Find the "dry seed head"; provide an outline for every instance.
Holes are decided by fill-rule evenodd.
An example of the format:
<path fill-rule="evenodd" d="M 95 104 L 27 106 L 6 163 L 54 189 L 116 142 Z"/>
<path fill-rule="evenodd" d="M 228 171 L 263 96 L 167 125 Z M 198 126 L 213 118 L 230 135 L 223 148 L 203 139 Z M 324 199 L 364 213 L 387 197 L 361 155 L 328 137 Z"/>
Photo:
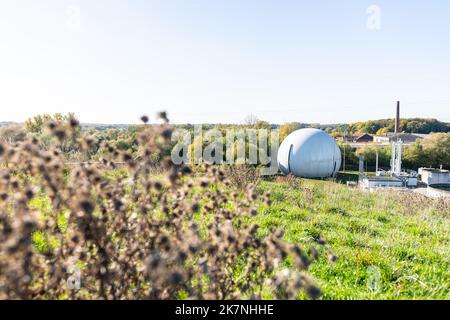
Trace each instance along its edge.
<path fill-rule="evenodd" d="M 72 128 L 77 128 L 80 124 L 78 120 L 76 118 L 72 117 L 71 116 L 69 123 Z"/>
<path fill-rule="evenodd" d="M 169 129 L 166 129 L 161 132 L 161 136 L 166 140 L 170 140 L 172 136 L 172 129 L 168 128 Z"/>
<path fill-rule="evenodd" d="M 200 208 L 200 206 L 198 202 L 194 202 L 191 207 L 192 212 L 198 212 Z"/>
<path fill-rule="evenodd" d="M 164 111 L 160 112 L 159 112 L 157 116 L 159 116 L 157 117 L 167 123 L 169 122 L 169 120 L 166 112 Z"/>
<path fill-rule="evenodd" d="M 337 256 L 333 254 L 329 254 L 328 256 L 328 260 L 331 262 L 335 262 L 337 260 Z"/>
<path fill-rule="evenodd" d="M 306 292 L 309 297 L 314 300 L 318 299 L 321 295 L 321 292 L 319 288 L 313 285 L 308 285 L 306 289 Z"/>
<path fill-rule="evenodd" d="M 95 206 L 92 201 L 88 199 L 84 199 L 79 203 L 79 207 L 86 213 L 91 215 L 94 210 Z"/>
<path fill-rule="evenodd" d="M 50 130 L 53 131 L 55 128 L 56 130 L 56 125 L 53 121 L 49 121 L 47 125 Z"/>
<path fill-rule="evenodd" d="M 140 116 L 142 117 L 140 118 L 143 123 L 146 124 L 149 122 L 149 117 L 146 115 L 142 115 L 144 116 Z"/>
<path fill-rule="evenodd" d="M 66 135 L 66 133 L 64 129 L 60 128 L 59 128 L 55 130 L 54 129 L 54 134 L 57 138 L 57 139 L 61 141 L 65 139 Z"/>

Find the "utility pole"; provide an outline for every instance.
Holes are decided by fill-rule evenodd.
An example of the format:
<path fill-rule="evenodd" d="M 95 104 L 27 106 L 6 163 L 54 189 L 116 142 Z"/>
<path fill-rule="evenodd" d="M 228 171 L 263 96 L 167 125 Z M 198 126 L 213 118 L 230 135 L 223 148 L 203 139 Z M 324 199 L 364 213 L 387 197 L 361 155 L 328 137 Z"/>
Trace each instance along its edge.
<path fill-rule="evenodd" d="M 345 173 L 346 169 L 346 141 L 347 133 L 347 129 L 346 128 L 344 132 L 343 147 L 344 151 L 343 164 L 343 170 Z"/>
<path fill-rule="evenodd" d="M 376 147 L 376 166 L 375 170 L 376 168 L 375 173 L 379 172 L 378 171 L 378 150 Z"/>

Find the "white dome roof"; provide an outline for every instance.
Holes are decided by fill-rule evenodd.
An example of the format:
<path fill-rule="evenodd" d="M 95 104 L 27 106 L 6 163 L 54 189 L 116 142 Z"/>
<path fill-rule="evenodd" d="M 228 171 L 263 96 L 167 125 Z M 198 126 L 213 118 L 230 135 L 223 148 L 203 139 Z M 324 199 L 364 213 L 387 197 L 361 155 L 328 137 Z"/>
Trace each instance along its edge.
<path fill-rule="evenodd" d="M 340 168 L 341 162 L 341 153 L 339 148 L 334 139 L 324 131 L 318 129 L 308 128 L 304 128 L 293 132 L 286 137 L 279 147 L 277 158 L 279 168 L 285 174 L 292 174 L 299 177 L 316 178 L 334 176 Z"/>

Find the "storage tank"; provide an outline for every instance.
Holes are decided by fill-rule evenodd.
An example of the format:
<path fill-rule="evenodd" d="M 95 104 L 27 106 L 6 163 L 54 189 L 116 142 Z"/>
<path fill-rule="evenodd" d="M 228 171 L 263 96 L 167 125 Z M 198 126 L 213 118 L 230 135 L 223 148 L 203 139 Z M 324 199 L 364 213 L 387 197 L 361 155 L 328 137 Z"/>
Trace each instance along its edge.
<path fill-rule="evenodd" d="M 318 129 L 308 128 L 304 128 L 293 132 L 286 137 L 279 147 L 277 159 L 279 168 L 284 174 L 292 174 L 299 177 L 314 178 L 319 178 L 335 176 L 341 165 L 341 153 L 339 148 L 334 139 L 324 131 Z"/>

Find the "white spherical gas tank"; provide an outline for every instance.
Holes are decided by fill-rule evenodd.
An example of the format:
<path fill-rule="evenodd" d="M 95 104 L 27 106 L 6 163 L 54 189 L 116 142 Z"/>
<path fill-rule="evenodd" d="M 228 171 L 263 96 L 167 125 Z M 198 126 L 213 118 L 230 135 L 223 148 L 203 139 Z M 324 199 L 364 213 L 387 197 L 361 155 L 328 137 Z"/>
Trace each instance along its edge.
<path fill-rule="evenodd" d="M 295 131 L 288 135 L 280 145 L 277 156 L 279 169 L 285 174 L 292 174 L 299 177 L 314 178 L 319 178 L 335 176 L 341 165 L 341 153 L 339 148 L 334 139 L 324 131 L 318 129 L 306 128 Z"/>

